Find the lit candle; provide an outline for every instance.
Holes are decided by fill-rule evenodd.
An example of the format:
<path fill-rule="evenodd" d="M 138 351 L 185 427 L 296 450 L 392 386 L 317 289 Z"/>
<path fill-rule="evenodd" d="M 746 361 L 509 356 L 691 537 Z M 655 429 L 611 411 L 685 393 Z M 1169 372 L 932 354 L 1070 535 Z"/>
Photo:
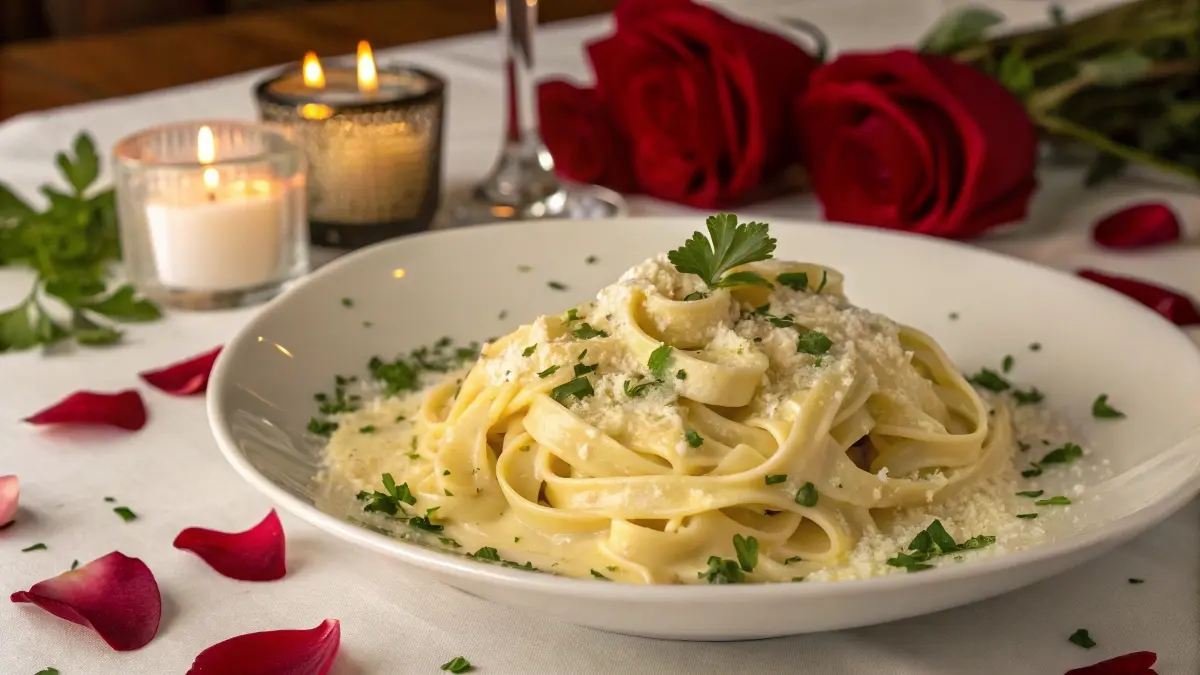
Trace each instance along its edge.
<path fill-rule="evenodd" d="M 202 125 L 197 136 L 197 160 L 204 168 L 198 181 L 182 181 L 179 189 L 146 204 L 146 217 L 153 256 L 160 281 L 165 287 L 209 291 L 241 290 L 263 285 L 278 279 L 281 274 L 281 222 L 285 222 L 287 189 L 276 181 L 241 177 L 227 178 L 213 164 L 217 155 L 216 141 L 210 127 Z"/>

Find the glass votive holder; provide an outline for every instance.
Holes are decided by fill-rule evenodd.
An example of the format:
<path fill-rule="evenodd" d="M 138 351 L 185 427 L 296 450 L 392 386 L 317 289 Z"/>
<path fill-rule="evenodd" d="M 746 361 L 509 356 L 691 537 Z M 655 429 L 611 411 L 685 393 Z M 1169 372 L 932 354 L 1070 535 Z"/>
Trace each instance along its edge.
<path fill-rule="evenodd" d="M 306 163 L 302 152 L 281 133 L 261 124 L 230 121 L 177 123 L 145 130 L 120 140 L 114 147 L 115 183 L 124 265 L 131 282 L 147 297 L 170 306 L 191 309 L 212 309 L 249 305 L 269 299 L 309 270 L 306 204 Z"/>
<path fill-rule="evenodd" d="M 363 91 L 354 63 L 333 61 L 322 71 L 319 88 L 305 80 L 314 66 L 289 68 L 257 85 L 255 95 L 262 120 L 282 127 L 291 139 L 305 151 L 309 167 L 309 214 L 311 239 L 314 244 L 339 248 L 356 248 L 429 228 L 439 205 L 445 82 L 426 70 L 405 66 L 380 66 L 372 89 Z"/>

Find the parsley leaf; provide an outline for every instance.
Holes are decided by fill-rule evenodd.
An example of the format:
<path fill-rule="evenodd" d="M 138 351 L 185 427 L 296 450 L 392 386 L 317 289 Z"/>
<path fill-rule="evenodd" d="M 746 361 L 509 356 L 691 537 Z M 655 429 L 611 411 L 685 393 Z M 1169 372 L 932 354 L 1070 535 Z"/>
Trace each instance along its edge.
<path fill-rule="evenodd" d="M 639 397 L 643 395 L 649 387 L 663 383 L 659 380 L 650 380 L 630 387 L 630 380 L 625 380 L 623 387 L 625 393 L 628 397 L 633 398 Z"/>
<path fill-rule="evenodd" d="M 1025 513 L 1023 514 L 1017 514 L 1016 517 L 1022 519 L 1033 519 L 1038 517 L 1038 513 Z"/>
<path fill-rule="evenodd" d="M 444 530 L 444 526 L 440 524 L 436 524 L 431 521 L 431 515 L 441 507 L 434 507 L 426 510 L 425 516 L 415 516 L 409 519 L 409 525 L 419 529 L 431 532 L 440 532 Z"/>
<path fill-rule="evenodd" d="M 522 357 L 528 357 L 532 355 L 535 351 L 537 347 L 536 343 L 529 346 L 522 352 Z"/>
<path fill-rule="evenodd" d="M 124 522 L 130 522 L 137 519 L 137 515 L 132 510 L 127 507 L 121 506 L 113 508 L 113 512 L 120 516 Z"/>
<path fill-rule="evenodd" d="M 931 559 L 965 550 L 980 549 L 995 543 L 996 537 L 988 535 L 977 535 L 959 544 L 949 534 L 939 520 L 934 520 L 928 527 L 917 534 L 909 545 L 907 551 L 887 560 L 887 564 L 896 567 L 902 567 L 911 572 L 929 569 L 933 566 L 926 563 Z"/>
<path fill-rule="evenodd" d="M 738 562 L 733 560 L 723 559 L 717 556 L 710 556 L 707 561 L 708 569 L 697 574 L 698 578 L 704 579 L 711 585 L 739 583 L 744 581 L 744 574 Z"/>
<path fill-rule="evenodd" d="M 773 288 L 773 285 L 765 278 L 756 272 L 750 271 L 741 271 L 728 274 L 710 288 L 724 288 L 742 285 L 755 285 Z"/>
<path fill-rule="evenodd" d="M 548 287 L 554 290 L 559 291 L 564 291 L 568 289 L 566 285 L 560 282 L 556 281 L 547 282 Z"/>
<path fill-rule="evenodd" d="M 610 335 L 606 331 L 593 328 L 589 323 L 584 322 L 580 327 L 572 331 L 572 335 L 577 338 L 583 340 L 599 337 L 607 337 Z"/>
<path fill-rule="evenodd" d="M 816 294 L 820 294 L 826 286 L 828 278 L 828 272 L 823 270 L 821 280 L 815 292 Z"/>
<path fill-rule="evenodd" d="M 1067 505 L 1071 504 L 1071 500 L 1067 497 L 1062 495 L 1058 495 L 1050 498 L 1038 500 L 1034 502 L 1036 506 L 1051 505 Z"/>
<path fill-rule="evenodd" d="M 1040 497 L 1045 492 L 1042 490 L 1038 490 L 1034 491 L 1022 491 L 1015 493 L 1018 496 L 1033 498 Z"/>
<path fill-rule="evenodd" d="M 1035 387 L 1031 387 L 1028 391 L 1024 391 L 1015 389 L 1011 391 L 1011 395 L 1016 401 L 1018 406 L 1020 405 L 1035 404 L 1040 402 L 1044 399 L 1044 395 Z"/>
<path fill-rule="evenodd" d="M 813 507 L 818 503 L 819 494 L 812 482 L 806 482 L 797 492 L 794 499 L 795 503 L 807 507 Z"/>
<path fill-rule="evenodd" d="M 495 562 L 501 561 L 497 550 L 493 547 L 482 547 L 470 556 L 482 560 L 497 561 Z"/>
<path fill-rule="evenodd" d="M 32 545 L 21 550 L 21 552 L 29 552 L 43 550 L 47 550 L 48 548 L 46 544 L 42 543 L 36 543 Z"/>
<path fill-rule="evenodd" d="M 790 565 L 790 564 L 803 561 L 801 557 L 797 556 L 793 556 L 788 558 L 783 561 L 783 565 Z"/>
<path fill-rule="evenodd" d="M 793 290 L 800 291 L 806 291 L 808 284 L 808 275 L 804 272 L 796 273 L 784 273 L 777 276 L 775 281 Z"/>
<path fill-rule="evenodd" d="M 1021 471 L 1022 477 L 1029 478 L 1040 476 L 1044 472 L 1042 467 L 1038 462 L 1033 462 L 1030 469 Z"/>
<path fill-rule="evenodd" d="M 1135 578 L 1128 578 L 1128 583 L 1131 584 L 1141 584 L 1145 583 L 1145 579 Z"/>
<path fill-rule="evenodd" d="M 759 541 L 754 537 L 745 538 L 738 534 L 733 535 L 733 543 L 739 564 L 741 569 L 746 572 L 752 572 L 757 564 L 759 553 Z"/>
<path fill-rule="evenodd" d="M 1095 400 L 1092 407 L 1092 414 L 1094 418 L 1101 419 L 1115 419 L 1125 417 L 1124 413 L 1114 408 L 1108 404 L 1108 394 L 1101 394 Z"/>
<path fill-rule="evenodd" d="M 567 405 L 567 400 L 572 396 L 581 399 L 593 395 L 595 392 L 590 382 L 586 376 L 580 376 L 568 382 L 553 388 L 551 392 L 551 397 L 556 401 L 563 405 Z"/>
<path fill-rule="evenodd" d="M 676 372 L 676 379 L 681 380 L 687 380 L 687 372 L 681 369 Z"/>
<path fill-rule="evenodd" d="M 781 483 L 787 480 L 787 474 L 779 474 L 777 475 L 765 475 L 765 485 L 771 485 Z"/>
<path fill-rule="evenodd" d="M 685 434 L 685 438 L 688 445 L 693 448 L 697 448 L 704 443 L 704 440 L 696 430 L 688 430 Z"/>
<path fill-rule="evenodd" d="M 694 274 L 702 278 L 711 289 L 722 283 L 722 275 L 734 267 L 771 258 L 777 242 L 768 235 L 768 226 L 764 223 L 753 222 L 739 225 L 734 214 L 720 213 L 706 219 L 709 238 L 697 231 L 682 247 L 668 252 L 668 259 L 679 272 Z M 740 281 L 736 283 L 758 283 L 755 281 Z"/>
<path fill-rule="evenodd" d="M 457 656 L 441 666 L 439 670 L 448 671 L 457 675 L 463 673 L 471 671 L 473 668 L 472 664 L 462 656 Z"/>
<path fill-rule="evenodd" d="M 978 373 L 968 378 L 971 383 L 990 391 L 999 393 L 1007 390 L 1011 388 L 1011 384 L 999 374 L 992 370 L 983 367 Z"/>
<path fill-rule="evenodd" d="M 818 356 L 826 354 L 832 346 L 832 341 L 823 333 L 814 330 L 810 330 L 799 336 L 797 343 L 797 352 Z"/>
<path fill-rule="evenodd" d="M 578 377 L 596 371 L 599 363 L 588 365 L 581 363 L 576 363 L 573 367 L 574 376 Z"/>
<path fill-rule="evenodd" d="M 595 578 L 608 581 L 611 581 L 611 579 L 603 574 L 594 569 L 590 569 L 591 575 Z"/>
<path fill-rule="evenodd" d="M 35 673 L 35 675 L 60 675 L 60 672 L 57 668 L 49 667 Z"/>
<path fill-rule="evenodd" d="M 1062 446 L 1051 451 L 1042 458 L 1038 465 L 1042 465 L 1050 463 L 1069 463 L 1081 458 L 1083 455 L 1083 449 L 1077 444 L 1068 442 Z"/>
<path fill-rule="evenodd" d="M 559 369 L 559 365 L 552 365 L 544 370 L 537 373 L 537 376 L 542 379 L 546 378 L 552 375 Z"/>
<path fill-rule="evenodd" d="M 1006 374 L 1010 372 L 1013 366 L 1015 361 L 1013 355 L 1006 355 L 1002 362 L 1002 372 Z"/>
<path fill-rule="evenodd" d="M 652 351 L 648 359 L 647 365 L 653 375 L 659 378 L 665 377 L 671 357 L 672 347 L 664 343 L 659 346 Z"/>
<path fill-rule="evenodd" d="M 1079 629 L 1069 636 L 1068 641 L 1085 649 L 1090 649 L 1096 646 L 1096 642 L 1090 638 L 1089 634 L 1087 629 Z"/>

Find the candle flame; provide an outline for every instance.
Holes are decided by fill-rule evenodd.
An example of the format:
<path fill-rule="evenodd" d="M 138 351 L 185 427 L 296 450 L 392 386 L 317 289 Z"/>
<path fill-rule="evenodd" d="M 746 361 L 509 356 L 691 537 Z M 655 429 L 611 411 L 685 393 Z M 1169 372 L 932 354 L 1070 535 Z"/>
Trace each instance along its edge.
<path fill-rule="evenodd" d="M 310 120 L 323 120 L 333 116 L 334 112 L 328 105 L 313 103 L 307 103 L 302 106 L 300 112 L 301 116 Z"/>
<path fill-rule="evenodd" d="M 216 150 L 216 141 L 210 126 L 204 125 L 198 130 L 197 143 L 197 160 L 203 165 L 211 164 L 215 160 Z M 207 167 L 203 173 L 204 186 L 210 190 L 215 190 L 219 183 L 219 173 L 214 167 Z"/>
<path fill-rule="evenodd" d="M 357 48 L 357 77 L 359 91 L 366 93 L 375 93 L 378 89 L 378 79 L 376 65 L 370 45 L 367 41 L 359 41 Z"/>
<path fill-rule="evenodd" d="M 321 89 L 325 87 L 325 75 L 321 64 L 315 52 L 309 51 L 304 56 L 302 69 L 303 75 L 303 80 L 306 87 Z"/>

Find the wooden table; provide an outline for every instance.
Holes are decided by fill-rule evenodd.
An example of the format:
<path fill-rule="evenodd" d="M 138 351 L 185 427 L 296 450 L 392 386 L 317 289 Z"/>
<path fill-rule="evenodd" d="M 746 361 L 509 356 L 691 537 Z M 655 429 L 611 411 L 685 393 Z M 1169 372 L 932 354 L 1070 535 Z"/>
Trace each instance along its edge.
<path fill-rule="evenodd" d="M 309 49 L 324 55 L 352 53 L 358 40 L 365 39 L 379 48 L 490 30 L 495 26 L 494 5 L 486 0 L 353 0 L 301 6 L 295 9 L 235 15 L 101 36 L 23 43 L 0 47 L 0 120 L 27 111 L 140 93 L 297 60 Z M 610 11 L 618 0 L 555 0 L 541 3 L 540 12 L 543 23 Z"/>

